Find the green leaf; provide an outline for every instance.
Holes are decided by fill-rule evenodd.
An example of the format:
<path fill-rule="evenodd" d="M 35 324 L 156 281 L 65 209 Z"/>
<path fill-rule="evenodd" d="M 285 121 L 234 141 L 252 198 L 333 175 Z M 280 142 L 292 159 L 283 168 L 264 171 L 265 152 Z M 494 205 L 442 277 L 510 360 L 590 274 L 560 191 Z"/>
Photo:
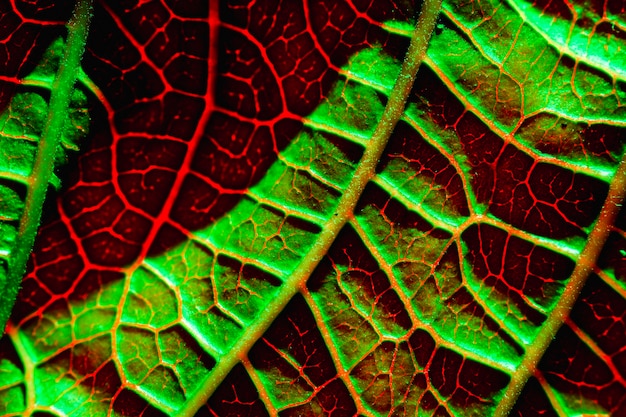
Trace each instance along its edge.
<path fill-rule="evenodd" d="M 42 232 L 0 352 L 0 410 L 12 415 L 307 415 L 549 415 L 616 414 L 624 408 L 624 325 L 626 310 L 624 215 L 624 131 L 621 18 L 614 5 L 511 1 L 471 3 L 425 1 L 421 14 L 408 2 L 257 2 L 100 2 L 83 63 L 88 94 L 96 98 L 89 144 Z"/>

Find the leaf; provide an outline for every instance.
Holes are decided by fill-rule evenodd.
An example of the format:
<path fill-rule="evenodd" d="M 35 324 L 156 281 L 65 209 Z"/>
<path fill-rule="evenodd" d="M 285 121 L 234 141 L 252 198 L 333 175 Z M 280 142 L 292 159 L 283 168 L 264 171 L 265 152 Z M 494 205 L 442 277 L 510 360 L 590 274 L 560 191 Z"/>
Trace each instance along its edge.
<path fill-rule="evenodd" d="M 623 358 L 625 302 L 623 192 L 624 107 L 623 12 L 616 4 L 541 2 L 444 2 L 423 63 L 413 81 L 409 68 L 421 62 L 412 45 L 425 45 L 432 29 L 414 30 L 417 18 L 428 22 L 438 10 L 430 3 L 376 1 L 236 2 L 99 2 L 95 8 L 83 62 L 91 116 L 89 140 L 41 228 L 21 294 L 0 349 L 0 409 L 6 415 L 406 415 L 623 415 L 626 366 Z M 19 4 L 22 26 L 37 18 L 38 9 Z M 401 84 L 413 85 L 405 98 Z"/>

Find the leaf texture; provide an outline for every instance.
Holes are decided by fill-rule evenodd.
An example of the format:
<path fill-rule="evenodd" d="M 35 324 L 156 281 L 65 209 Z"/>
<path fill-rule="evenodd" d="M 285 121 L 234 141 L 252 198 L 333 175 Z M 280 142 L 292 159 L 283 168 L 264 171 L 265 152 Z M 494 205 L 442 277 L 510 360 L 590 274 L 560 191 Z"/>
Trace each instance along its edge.
<path fill-rule="evenodd" d="M 0 348 L 0 410 L 7 415 L 232 415 L 331 416 L 428 415 L 442 416 L 626 414 L 626 359 L 625 215 L 615 211 L 623 200 L 624 96 L 624 11 L 619 2 L 444 1 L 423 62 L 406 99 L 394 103 L 396 81 L 407 77 L 406 67 L 420 61 L 408 45 L 428 42 L 428 34 L 413 33 L 420 14 L 436 13 L 430 2 L 392 1 L 96 1 L 80 79 L 91 117 L 88 143 L 64 179 L 64 186 L 46 214 L 19 299 Z M 62 29 L 73 3 L 35 6 L 15 2 L 0 14 L 5 38 L 52 19 Z M 36 48 L 22 50 L 16 65 L 37 61 L 48 45 L 42 39 Z M 394 127 L 389 114 L 400 117 Z"/>

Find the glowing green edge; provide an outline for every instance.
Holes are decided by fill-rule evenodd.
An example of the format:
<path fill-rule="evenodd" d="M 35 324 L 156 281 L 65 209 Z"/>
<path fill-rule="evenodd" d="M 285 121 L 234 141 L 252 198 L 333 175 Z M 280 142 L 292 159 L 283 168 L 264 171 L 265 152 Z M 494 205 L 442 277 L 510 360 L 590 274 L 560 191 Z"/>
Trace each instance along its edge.
<path fill-rule="evenodd" d="M 80 63 L 88 33 L 88 29 L 92 13 L 92 0 L 79 0 L 75 6 L 72 16 L 67 25 L 68 35 L 64 56 L 55 79 L 52 85 L 50 103 L 47 120 L 38 147 L 32 173 L 27 182 L 27 192 L 24 209 L 15 243 L 14 252 L 8 263 L 7 283 L 0 291 L 2 298 L 0 305 L 0 324 L 3 328 L 12 311 L 39 225 L 43 205 L 48 187 L 53 175 L 55 155 L 68 113 L 68 109 L 75 82 L 80 69 Z"/>

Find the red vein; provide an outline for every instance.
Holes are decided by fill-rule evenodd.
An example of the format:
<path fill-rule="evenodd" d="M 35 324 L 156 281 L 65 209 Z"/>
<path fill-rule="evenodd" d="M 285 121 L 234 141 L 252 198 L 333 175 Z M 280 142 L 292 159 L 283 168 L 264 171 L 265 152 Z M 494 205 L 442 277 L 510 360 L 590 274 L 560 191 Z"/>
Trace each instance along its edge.
<path fill-rule="evenodd" d="M 363 403 L 361 395 L 357 391 L 354 385 L 350 379 L 350 370 L 346 369 L 341 362 L 339 350 L 334 343 L 326 322 L 319 308 L 308 290 L 305 286 L 301 291 L 315 319 L 318 323 L 318 329 L 328 349 L 339 379 L 343 381 L 347 389 L 350 393 L 357 408 L 357 412 L 361 415 L 369 417 L 373 417 L 373 415 Z"/>
<path fill-rule="evenodd" d="M 577 325 L 572 319 L 568 317 L 565 322 L 565 323 L 587 347 L 599 358 L 607 365 L 614 377 L 622 386 L 626 386 L 626 379 L 621 374 L 614 362 L 613 357 L 605 352 L 603 350 L 593 339 L 593 338 Z"/>

